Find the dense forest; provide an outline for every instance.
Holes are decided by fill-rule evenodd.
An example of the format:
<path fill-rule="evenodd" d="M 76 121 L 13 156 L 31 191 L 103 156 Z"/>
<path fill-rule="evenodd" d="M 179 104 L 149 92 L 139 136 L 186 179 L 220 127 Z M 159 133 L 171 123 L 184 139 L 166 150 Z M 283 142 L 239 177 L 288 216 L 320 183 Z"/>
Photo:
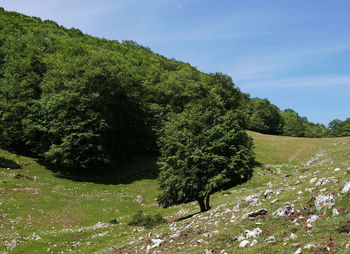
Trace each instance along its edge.
<path fill-rule="evenodd" d="M 270 134 L 306 137 L 334 137 L 350 135 L 350 118 L 345 121 L 335 120 L 327 126 L 311 123 L 291 109 L 281 110 L 266 99 L 252 98 L 238 89 L 229 76 L 219 73 L 203 73 L 186 63 L 163 57 L 132 41 L 119 42 L 85 35 L 78 29 L 67 29 L 52 21 L 6 11 L 0 8 L 0 146 L 15 151 L 30 152 L 55 165 L 67 168 L 83 168 L 117 166 L 139 153 L 167 151 L 165 136 L 176 135 L 176 124 L 186 119 L 191 120 L 190 113 L 205 115 L 184 124 L 182 128 L 193 129 L 193 136 L 201 127 L 198 121 L 208 122 L 207 129 L 214 128 L 209 122 L 221 118 L 218 124 L 229 133 L 228 127 L 233 128 L 238 132 L 247 129 Z M 242 136 L 240 143 L 249 148 L 251 141 Z M 244 163 L 251 165 L 250 154 Z"/>

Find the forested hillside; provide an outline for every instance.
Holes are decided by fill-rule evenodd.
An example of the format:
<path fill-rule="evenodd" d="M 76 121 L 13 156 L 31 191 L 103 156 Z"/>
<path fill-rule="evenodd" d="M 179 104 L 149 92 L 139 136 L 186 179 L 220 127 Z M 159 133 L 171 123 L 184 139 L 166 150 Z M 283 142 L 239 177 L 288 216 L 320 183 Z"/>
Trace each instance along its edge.
<path fill-rule="evenodd" d="M 265 99 L 252 99 L 237 88 L 230 77 L 221 73 L 207 74 L 200 72 L 188 64 L 163 57 L 132 41 L 121 42 L 102 39 L 86 35 L 77 29 L 67 29 L 51 21 L 10 12 L 0 8 L 0 147 L 34 154 L 55 165 L 68 168 L 85 168 L 117 166 L 139 153 L 160 151 L 156 141 L 163 136 L 164 126 L 179 114 L 197 107 L 212 108 L 217 116 L 233 113 L 230 117 L 237 130 L 248 129 L 271 134 L 314 137 L 349 135 L 349 121 L 334 120 L 329 130 L 324 125 L 312 124 L 292 110 L 282 111 Z"/>
<path fill-rule="evenodd" d="M 130 158 L 137 153 L 158 150 L 156 142 L 162 131 L 163 122 L 176 113 L 181 113 L 185 108 L 195 104 L 201 104 L 205 100 L 208 106 L 220 108 L 223 113 L 230 109 L 234 112 L 240 128 L 245 128 L 245 120 L 243 114 L 239 113 L 243 94 L 234 85 L 230 77 L 222 74 L 203 74 L 188 64 L 168 59 L 156 54 L 132 41 L 119 42 L 96 38 L 82 34 L 78 29 L 67 29 L 58 25 L 52 21 L 46 21 L 12 12 L 7 12 L 2 9 L 0 13 L 0 86 L 1 145 L 11 149 L 29 151 L 56 165 L 71 168 L 81 168 L 115 166 Z"/>

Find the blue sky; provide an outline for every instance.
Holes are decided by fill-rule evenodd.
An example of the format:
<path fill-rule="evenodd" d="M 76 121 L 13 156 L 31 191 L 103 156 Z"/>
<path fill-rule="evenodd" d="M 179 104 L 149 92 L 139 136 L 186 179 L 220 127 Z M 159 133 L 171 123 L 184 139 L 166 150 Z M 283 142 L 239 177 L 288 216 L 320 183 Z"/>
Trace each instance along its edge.
<path fill-rule="evenodd" d="M 134 40 L 162 55 L 189 63 L 204 72 L 222 72 L 231 76 L 238 88 L 254 97 L 267 98 L 282 109 L 291 108 L 312 121 L 326 124 L 336 118 L 344 120 L 350 116 L 350 1 L 346 0 L 203 0 L 76 0 L 0 0 L 0 5 L 6 9 L 20 12 L 32 16 L 38 16 L 44 19 L 51 19 L 64 26 L 77 28 L 88 34 L 115 40 Z"/>

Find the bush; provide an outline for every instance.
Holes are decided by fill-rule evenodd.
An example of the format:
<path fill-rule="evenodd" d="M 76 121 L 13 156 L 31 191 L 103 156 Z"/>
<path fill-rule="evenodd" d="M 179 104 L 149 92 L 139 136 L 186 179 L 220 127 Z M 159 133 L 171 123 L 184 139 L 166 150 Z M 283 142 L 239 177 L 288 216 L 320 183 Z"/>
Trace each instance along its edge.
<path fill-rule="evenodd" d="M 127 224 L 130 226 L 142 226 L 146 228 L 151 228 L 155 226 L 166 222 L 166 221 L 160 214 L 150 215 L 143 211 L 139 211 L 133 215 L 132 220 Z"/>

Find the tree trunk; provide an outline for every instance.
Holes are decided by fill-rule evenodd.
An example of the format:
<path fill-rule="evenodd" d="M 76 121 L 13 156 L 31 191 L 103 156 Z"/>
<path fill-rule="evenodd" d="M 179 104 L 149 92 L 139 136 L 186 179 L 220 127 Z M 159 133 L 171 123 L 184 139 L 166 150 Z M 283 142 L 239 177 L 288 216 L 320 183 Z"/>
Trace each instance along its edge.
<path fill-rule="evenodd" d="M 206 208 L 204 201 L 204 199 L 202 198 L 200 198 L 197 200 L 200 207 L 200 212 L 204 212 L 207 211 Z"/>
<path fill-rule="evenodd" d="M 207 211 L 211 209 L 210 204 L 209 200 L 210 202 L 210 195 L 209 193 L 206 197 L 206 209 Z"/>

